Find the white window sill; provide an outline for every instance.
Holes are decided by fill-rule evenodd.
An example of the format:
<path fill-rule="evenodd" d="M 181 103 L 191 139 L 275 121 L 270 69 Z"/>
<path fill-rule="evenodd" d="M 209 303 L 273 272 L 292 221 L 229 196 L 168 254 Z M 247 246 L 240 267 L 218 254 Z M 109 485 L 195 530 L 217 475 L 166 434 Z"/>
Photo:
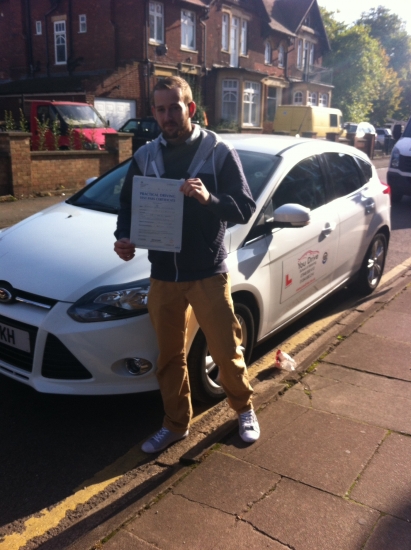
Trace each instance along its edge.
<path fill-rule="evenodd" d="M 188 52 L 190 53 L 194 53 L 198 54 L 198 50 L 196 49 L 192 49 L 186 46 L 182 45 L 180 47 L 181 52 L 182 51 Z"/>

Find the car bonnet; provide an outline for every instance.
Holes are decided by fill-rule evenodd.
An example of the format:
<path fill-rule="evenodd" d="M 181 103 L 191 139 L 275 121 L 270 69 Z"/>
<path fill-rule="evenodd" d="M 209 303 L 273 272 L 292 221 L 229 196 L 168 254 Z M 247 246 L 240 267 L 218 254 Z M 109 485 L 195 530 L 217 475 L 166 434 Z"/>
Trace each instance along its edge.
<path fill-rule="evenodd" d="M 149 277 L 150 268 L 147 256 L 147 250 L 137 249 L 135 258 L 128 262 L 122 261 L 115 253 L 113 247 L 115 240 L 113 233 L 116 226 L 116 215 L 99 212 L 61 203 L 32 216 L 13 226 L 0 232 L 0 281 L 5 281 L 17 289 L 60 301 L 74 302 L 86 293 L 99 286 L 131 282 Z"/>

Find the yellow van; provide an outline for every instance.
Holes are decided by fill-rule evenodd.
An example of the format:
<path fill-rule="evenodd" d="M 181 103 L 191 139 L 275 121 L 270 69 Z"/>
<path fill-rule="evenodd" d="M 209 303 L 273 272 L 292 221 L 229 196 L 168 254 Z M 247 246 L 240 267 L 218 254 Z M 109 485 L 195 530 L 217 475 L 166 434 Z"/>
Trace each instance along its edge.
<path fill-rule="evenodd" d="M 315 106 L 289 105 L 282 105 L 277 108 L 273 125 L 273 132 L 277 133 L 302 136 L 309 135 L 314 137 L 325 138 L 327 133 L 332 133 L 341 134 L 342 130 L 342 113 L 339 109 Z"/>

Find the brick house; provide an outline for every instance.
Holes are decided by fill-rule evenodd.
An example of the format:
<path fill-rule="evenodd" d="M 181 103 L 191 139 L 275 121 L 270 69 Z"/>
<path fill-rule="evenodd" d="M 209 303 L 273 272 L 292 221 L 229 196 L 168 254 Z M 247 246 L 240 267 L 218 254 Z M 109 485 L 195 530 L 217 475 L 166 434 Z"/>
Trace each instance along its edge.
<path fill-rule="evenodd" d="M 284 103 L 330 104 L 332 86 L 326 80 L 326 72 L 320 68 L 322 55 L 329 47 L 316 0 L 87 0 L 0 0 L 0 120 L 6 109 L 11 110 L 16 118 L 25 100 L 38 97 L 92 102 L 115 129 L 128 118 L 150 114 L 150 94 L 153 86 L 159 78 L 169 75 L 180 75 L 188 79 L 194 88 L 197 101 L 204 105 L 210 126 L 230 126 L 246 131 L 271 132 L 276 105 Z"/>
<path fill-rule="evenodd" d="M 274 19 L 287 27 L 295 35 L 288 50 L 287 77 L 290 85 L 283 99 L 283 104 L 331 106 L 332 86 L 332 69 L 322 68 L 322 58 L 325 53 L 330 50 L 330 46 L 323 23 L 317 1 L 309 0 L 277 0 L 266 3 L 271 5 L 271 11 L 268 9 Z"/>

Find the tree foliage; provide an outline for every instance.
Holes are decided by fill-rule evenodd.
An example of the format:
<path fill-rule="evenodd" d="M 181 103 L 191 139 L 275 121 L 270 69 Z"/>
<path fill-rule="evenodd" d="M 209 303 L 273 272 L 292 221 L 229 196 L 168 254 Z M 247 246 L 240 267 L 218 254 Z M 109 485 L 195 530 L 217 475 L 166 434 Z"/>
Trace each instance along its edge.
<path fill-rule="evenodd" d="M 334 13 L 321 9 L 323 20 L 331 45 L 331 51 L 324 57 L 324 65 L 333 68 L 333 106 L 340 108 L 346 121 L 357 122 L 367 120 L 380 126 L 398 110 L 401 98 L 401 88 L 399 78 L 395 70 L 390 65 L 390 58 L 383 47 L 381 41 L 372 35 L 370 27 L 362 23 L 348 26 L 335 21 Z"/>
<path fill-rule="evenodd" d="M 386 7 L 381 6 L 374 8 L 362 14 L 357 23 L 363 25 L 368 28 L 371 36 L 379 41 L 389 57 L 389 64 L 397 73 L 402 78 L 407 77 L 410 72 L 411 66 L 411 38 L 406 32 L 404 22 L 400 19 L 398 15 L 391 13 Z"/>
<path fill-rule="evenodd" d="M 389 108 L 387 111 L 387 118 L 404 119 L 408 119 L 411 113 L 411 37 L 407 34 L 404 23 L 397 15 L 392 13 L 386 7 L 380 6 L 362 14 L 357 23 L 366 26 L 369 30 L 371 35 L 379 41 L 387 54 L 389 59 L 389 66 L 397 73 L 400 80 L 401 91 L 397 107 L 393 112 Z"/>

